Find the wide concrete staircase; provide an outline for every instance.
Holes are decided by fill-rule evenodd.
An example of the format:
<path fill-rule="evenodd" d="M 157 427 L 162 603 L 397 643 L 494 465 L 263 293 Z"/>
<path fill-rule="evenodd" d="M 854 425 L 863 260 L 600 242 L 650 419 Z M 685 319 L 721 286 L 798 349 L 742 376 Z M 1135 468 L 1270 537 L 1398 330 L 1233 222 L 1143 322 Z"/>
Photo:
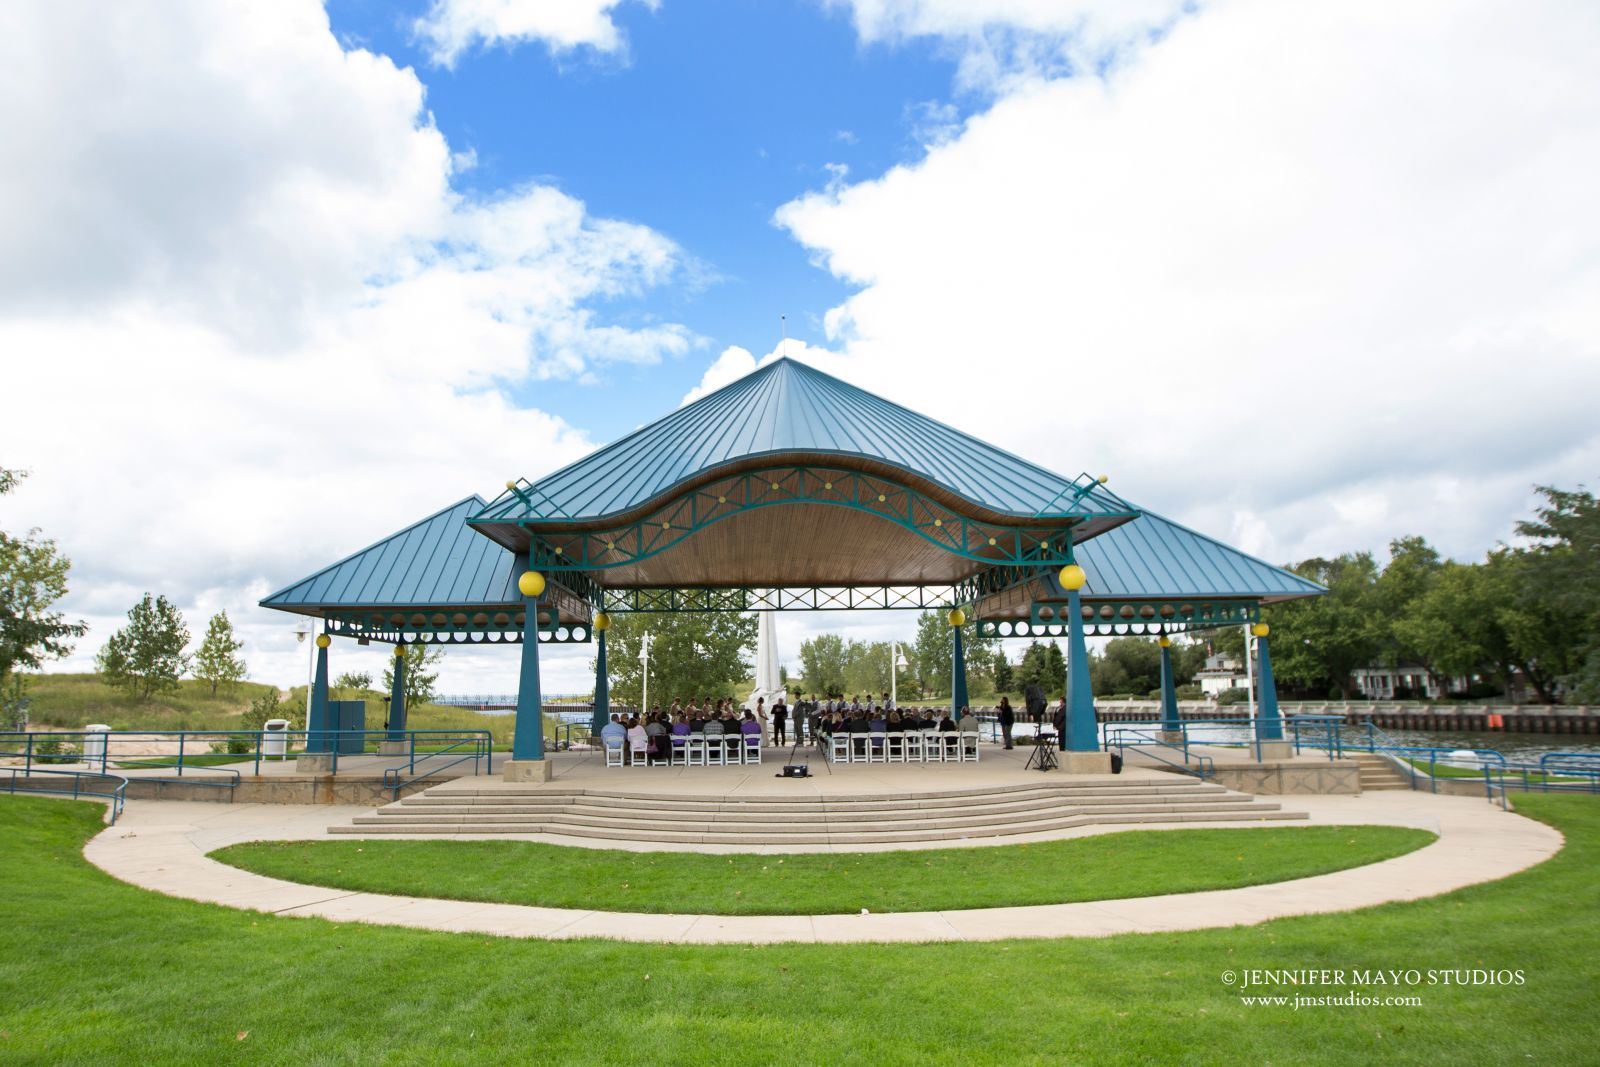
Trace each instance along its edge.
<path fill-rule="evenodd" d="M 1401 771 L 1388 759 L 1380 755 L 1368 753 L 1347 754 L 1347 758 L 1353 758 L 1358 764 L 1360 789 L 1364 792 L 1374 790 L 1405 790 L 1411 788 L 1411 782 L 1408 776 Z"/>
<path fill-rule="evenodd" d="M 1192 823 L 1304 819 L 1307 815 L 1197 780 L 1096 780 L 896 794 L 817 795 L 679 795 L 555 787 L 492 785 L 475 788 L 467 780 L 427 790 L 330 829 L 335 834 L 539 834 L 573 838 L 686 844 L 797 845 L 907 843 L 1016 835 L 1095 824 Z"/>

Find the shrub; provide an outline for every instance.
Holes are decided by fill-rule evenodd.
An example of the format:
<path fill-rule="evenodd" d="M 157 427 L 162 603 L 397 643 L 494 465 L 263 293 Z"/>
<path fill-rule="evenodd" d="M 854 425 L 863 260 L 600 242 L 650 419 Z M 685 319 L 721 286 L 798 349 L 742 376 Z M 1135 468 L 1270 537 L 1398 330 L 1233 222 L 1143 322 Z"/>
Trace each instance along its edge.
<path fill-rule="evenodd" d="M 1249 701 L 1248 689 L 1235 687 L 1224 690 L 1217 695 L 1216 702 L 1218 706 L 1229 706 Z"/>
<path fill-rule="evenodd" d="M 78 756 L 77 746 L 54 737 L 50 737 L 35 743 L 33 750 L 35 759 L 39 762 L 49 764 L 76 763 Z"/>

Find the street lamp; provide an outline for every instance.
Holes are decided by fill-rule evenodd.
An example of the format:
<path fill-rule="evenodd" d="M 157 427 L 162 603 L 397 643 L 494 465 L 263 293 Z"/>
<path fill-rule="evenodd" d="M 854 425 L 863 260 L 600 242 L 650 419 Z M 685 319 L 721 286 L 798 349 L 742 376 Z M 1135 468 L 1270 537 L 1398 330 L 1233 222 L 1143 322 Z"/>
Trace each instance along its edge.
<path fill-rule="evenodd" d="M 310 618 L 302 617 L 294 632 L 298 644 L 303 644 L 307 647 L 308 655 L 308 668 L 306 698 L 306 722 L 309 729 L 312 694 L 315 668 L 315 643 L 309 640 L 314 631 L 314 625 Z"/>
<path fill-rule="evenodd" d="M 648 710 L 648 685 L 649 663 L 649 652 L 651 640 L 651 636 L 647 631 L 643 636 L 639 660 L 643 668 L 641 702 L 640 712 L 641 718 Z"/>
<path fill-rule="evenodd" d="M 898 669 L 910 666 L 897 642 L 891 642 L 891 704 L 898 710 L 897 689 L 897 681 Z"/>

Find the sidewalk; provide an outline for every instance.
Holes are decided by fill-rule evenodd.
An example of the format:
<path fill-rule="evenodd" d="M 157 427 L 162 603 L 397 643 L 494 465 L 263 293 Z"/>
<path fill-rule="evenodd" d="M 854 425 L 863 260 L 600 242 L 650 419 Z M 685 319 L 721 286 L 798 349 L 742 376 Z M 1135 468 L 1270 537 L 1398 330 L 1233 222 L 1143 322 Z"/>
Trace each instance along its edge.
<path fill-rule="evenodd" d="M 1559 833 L 1536 821 L 1499 810 L 1482 799 L 1405 792 L 1376 792 L 1357 797 L 1284 797 L 1285 806 L 1307 811 L 1313 825 L 1383 824 L 1427 829 L 1439 835 L 1438 841 L 1407 855 L 1364 867 L 1269 885 L 1168 896 L 1038 906 L 915 913 L 770 917 L 619 913 L 379 895 L 307 886 L 244 872 L 208 858 L 206 852 L 245 840 L 327 839 L 326 827 L 368 809 L 356 807 L 192 804 L 163 801 L 130 801 L 121 821 L 95 837 L 85 849 L 86 858 L 117 878 L 171 896 L 278 914 L 520 937 L 561 938 L 597 937 L 632 941 L 704 943 L 985 941 L 1005 938 L 1094 936 L 1248 925 L 1286 916 L 1342 911 L 1434 895 L 1512 874 L 1552 856 L 1563 844 Z M 1065 832 L 1061 837 L 1120 831 L 1124 827 L 1100 826 Z"/>

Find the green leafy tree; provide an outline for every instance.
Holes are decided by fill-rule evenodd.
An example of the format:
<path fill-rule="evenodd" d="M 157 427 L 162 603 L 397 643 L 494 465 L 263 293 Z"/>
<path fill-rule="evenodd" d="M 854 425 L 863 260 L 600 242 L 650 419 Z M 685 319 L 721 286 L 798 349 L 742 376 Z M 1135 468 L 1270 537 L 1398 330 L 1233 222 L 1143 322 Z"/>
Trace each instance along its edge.
<path fill-rule="evenodd" d="M 925 611 L 919 614 L 914 642 L 906 649 L 908 661 L 922 695 L 946 694 L 950 692 L 952 679 L 953 629 L 948 622 L 948 611 Z M 988 674 L 998 642 L 994 639 L 978 637 L 970 622 L 963 627 L 963 649 L 970 691 L 975 683 L 981 684 L 989 679 Z"/>
<path fill-rule="evenodd" d="M 191 657 L 184 652 L 190 640 L 190 634 L 178 609 L 163 596 L 155 597 L 148 593 L 128 613 L 128 624 L 112 635 L 97 657 L 97 668 L 110 684 L 122 689 L 140 700 L 148 700 L 154 693 L 177 689 L 182 675 L 189 669 Z"/>
<path fill-rule="evenodd" d="M 820 698 L 844 691 L 846 685 L 845 674 L 846 661 L 844 640 L 838 634 L 823 634 L 803 641 L 800 650 L 801 662 L 807 688 Z"/>
<path fill-rule="evenodd" d="M 1263 611 L 1263 619 L 1271 625 L 1271 646 L 1275 677 L 1279 683 L 1309 691 L 1335 693 L 1344 700 L 1350 696 L 1352 672 L 1375 661 L 1384 648 L 1388 624 L 1378 613 L 1376 590 L 1379 570 L 1371 552 L 1345 554 L 1332 559 L 1315 558 L 1293 566 L 1295 572 L 1329 588 L 1326 595 L 1270 606 Z"/>
<path fill-rule="evenodd" d="M 62 613 L 50 610 L 66 593 L 70 561 L 58 552 L 55 542 L 34 529 L 19 538 L 0 530 L 0 687 L 18 669 L 39 669 L 44 661 L 63 657 L 72 651 L 72 640 L 86 633 L 85 623 L 68 621 Z M 12 492 L 27 474 L 0 468 L 0 496 Z"/>
<path fill-rule="evenodd" d="M 996 694 L 1000 694 L 1012 692 L 1015 680 L 1014 675 L 1014 670 L 1003 650 L 997 649 L 994 653 L 994 657 L 991 669 L 991 676 Z"/>
<path fill-rule="evenodd" d="M 616 703 L 638 705 L 642 696 L 643 669 L 639 659 L 645 633 L 650 635 L 650 695 L 652 703 L 670 704 L 673 699 L 743 697 L 736 689 L 747 683 L 752 667 L 750 658 L 757 638 L 758 621 L 754 615 L 727 613 L 674 613 L 666 614 L 625 614 L 614 616 L 608 635 L 608 661 L 612 698 Z M 807 683 L 815 686 L 808 674 Z"/>
<path fill-rule="evenodd" d="M 1512 633 L 1529 641 L 1523 652 L 1567 687 L 1572 697 L 1586 701 L 1600 701 L 1600 504 L 1594 494 L 1582 488 L 1565 491 L 1549 485 L 1536 488 L 1545 501 L 1535 512 L 1535 518 L 1518 523 L 1517 533 L 1534 541 L 1522 557 L 1524 568 L 1517 612 L 1533 618 L 1512 620 Z M 1533 647 L 1533 641 L 1542 639 L 1540 647 Z"/>
<path fill-rule="evenodd" d="M 356 692 L 370 690 L 372 683 L 372 675 L 368 672 L 346 672 L 341 674 L 335 679 L 333 686 L 336 690 Z"/>
<path fill-rule="evenodd" d="M 439 675 L 438 666 L 444 658 L 445 650 L 442 646 L 413 643 L 404 645 L 406 700 L 406 708 L 408 719 L 412 710 L 433 700 L 437 693 L 436 689 Z M 386 694 L 393 691 L 393 668 L 392 663 L 383 671 L 383 689 Z M 370 684 L 370 675 L 354 675 Z M 351 676 L 341 676 L 341 683 Z M 364 684 L 355 688 L 367 688 Z"/>
<path fill-rule="evenodd" d="M 235 632 L 225 610 L 211 618 L 201 645 L 194 657 L 194 675 L 209 684 L 211 696 L 215 697 L 220 685 L 230 690 L 245 677 L 246 663 L 237 653 L 243 648 L 243 641 L 236 638 Z"/>
<path fill-rule="evenodd" d="M 1091 653 L 1090 660 L 1092 689 L 1095 695 L 1134 694 L 1141 697 L 1158 688 L 1160 683 L 1160 650 L 1155 640 L 1146 637 L 1124 636 L 1111 639 L 1099 655 Z"/>
<path fill-rule="evenodd" d="M 1048 699 L 1056 699 L 1065 693 L 1066 658 L 1058 645 L 1053 642 L 1032 641 L 1029 645 L 1015 671 L 1016 688 L 1025 693 L 1029 686 L 1038 685 Z"/>

